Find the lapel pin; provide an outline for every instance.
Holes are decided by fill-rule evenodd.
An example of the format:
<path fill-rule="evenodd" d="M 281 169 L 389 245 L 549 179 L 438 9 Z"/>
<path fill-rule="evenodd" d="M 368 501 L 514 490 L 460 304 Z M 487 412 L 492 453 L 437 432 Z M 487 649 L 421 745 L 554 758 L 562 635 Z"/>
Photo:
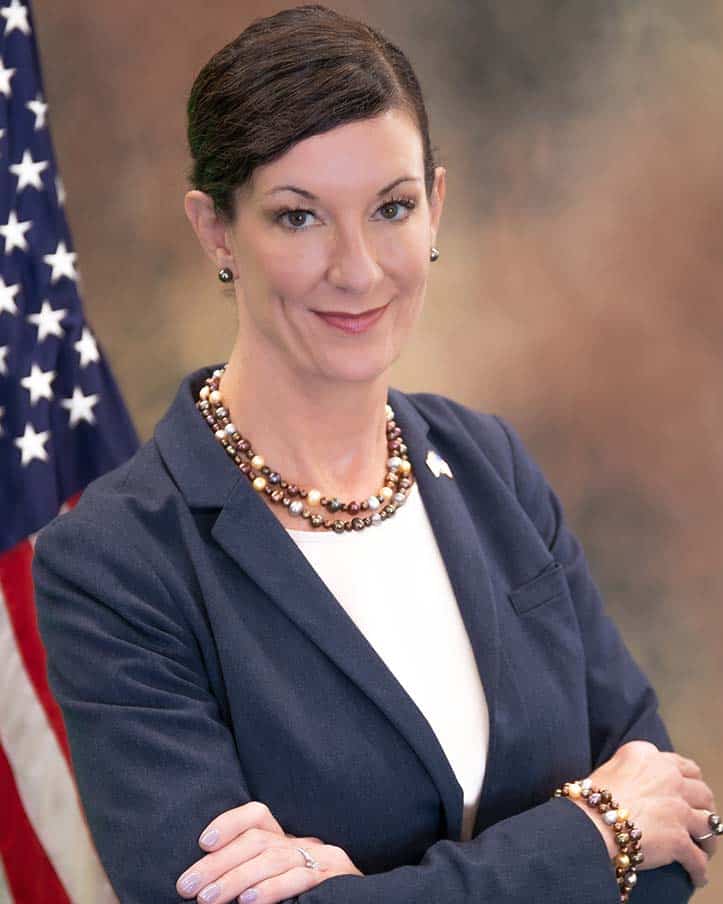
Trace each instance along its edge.
<path fill-rule="evenodd" d="M 453 474 L 447 462 L 443 459 L 433 450 L 429 449 L 426 456 L 426 464 L 437 479 L 442 474 L 453 480 Z"/>

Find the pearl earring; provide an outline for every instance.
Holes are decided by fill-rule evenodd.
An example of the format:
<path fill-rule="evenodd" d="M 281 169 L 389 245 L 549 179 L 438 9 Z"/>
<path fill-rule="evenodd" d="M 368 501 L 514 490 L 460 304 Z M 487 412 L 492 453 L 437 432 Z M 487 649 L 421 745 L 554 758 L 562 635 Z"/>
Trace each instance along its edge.
<path fill-rule="evenodd" d="M 439 250 L 435 247 L 431 247 L 430 259 L 433 263 L 434 262 L 439 258 L 440 254 Z"/>
<path fill-rule="evenodd" d="M 233 273 L 228 267 L 224 267 L 218 270 L 218 277 L 221 282 L 227 283 L 233 280 Z"/>

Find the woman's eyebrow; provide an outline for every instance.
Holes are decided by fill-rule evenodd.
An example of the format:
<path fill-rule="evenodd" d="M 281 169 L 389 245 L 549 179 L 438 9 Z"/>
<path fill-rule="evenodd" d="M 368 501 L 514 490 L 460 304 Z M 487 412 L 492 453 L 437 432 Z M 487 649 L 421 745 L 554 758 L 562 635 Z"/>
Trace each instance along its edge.
<path fill-rule="evenodd" d="M 319 197 L 308 191 L 293 185 L 279 185 L 269 190 L 264 194 L 266 195 L 285 190 L 291 191 L 301 195 L 310 200 L 318 201 Z M 401 183 L 411 181 L 420 182 L 421 180 L 417 177 L 402 176 L 377 192 L 378 197 L 383 195 Z"/>

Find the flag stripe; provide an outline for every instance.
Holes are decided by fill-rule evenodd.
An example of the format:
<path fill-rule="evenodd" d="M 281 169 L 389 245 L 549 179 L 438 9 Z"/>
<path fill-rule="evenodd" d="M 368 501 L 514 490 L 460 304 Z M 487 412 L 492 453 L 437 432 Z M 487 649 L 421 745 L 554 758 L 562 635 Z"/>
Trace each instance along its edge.
<path fill-rule="evenodd" d="M 40 843 L 23 807 L 5 751 L 0 744 L 0 811 L 4 815 L 0 823 L 0 851 L 5 869 L 0 877 L 0 902 L 12 902 L 13 898 L 20 904 L 70 904 L 66 893 Z"/>
<path fill-rule="evenodd" d="M 0 687 L 13 689 L 13 693 L 0 695 L 0 741 L 4 748 L 24 810 L 70 898 L 74 901 L 101 904 L 117 901 L 103 872 L 89 834 L 69 767 L 25 669 L 16 646 L 4 595 L 0 591 Z"/>
<path fill-rule="evenodd" d="M 14 904 L 14 899 L 11 892 L 6 873 L 2 857 L 2 849 L 0 846 L 0 904 Z M 0 776 L 0 798 L 2 795 L 2 776 Z"/>
<path fill-rule="evenodd" d="M 33 550 L 30 541 L 22 541 L 9 551 L 0 555 L 0 586 L 23 664 L 67 762 L 71 761 L 61 711 L 50 690 L 47 679 L 45 653 L 38 630 L 31 571 Z"/>

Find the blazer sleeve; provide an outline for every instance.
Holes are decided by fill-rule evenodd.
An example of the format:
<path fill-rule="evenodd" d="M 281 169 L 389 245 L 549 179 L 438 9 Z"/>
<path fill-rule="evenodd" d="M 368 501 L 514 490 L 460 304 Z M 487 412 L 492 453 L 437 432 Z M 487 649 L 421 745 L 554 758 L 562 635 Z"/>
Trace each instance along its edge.
<path fill-rule="evenodd" d="M 201 855 L 196 840 L 201 829 L 220 812 L 250 800 L 232 734 L 223 717 L 204 666 L 204 653 L 190 624 L 174 604 L 174 593 L 151 567 L 139 537 L 129 539 L 71 513 L 52 522 L 37 537 L 33 567 L 40 629 L 48 654 L 49 680 L 64 714 L 78 786 L 98 852 L 121 904 L 180 904 L 174 887 L 177 876 Z M 333 877 L 285 904 L 420 904 L 528 904 L 539 899 L 564 904 L 617 904 L 618 892 L 606 847 L 596 827 L 578 807 L 563 799 L 553 799 L 495 824 L 465 843 L 442 839 L 428 848 L 420 862 L 373 875 Z M 552 496 L 535 484 L 541 479 L 519 448 L 517 470 L 520 499 L 539 506 L 535 513 L 561 561 L 565 561 L 575 594 L 582 593 L 581 624 L 590 634 L 591 688 L 600 704 L 597 750 L 601 754 L 629 735 L 665 740 L 663 725 L 648 711 L 654 700 L 641 676 L 637 694 L 606 676 L 596 645 L 608 656 L 625 657 L 620 641 L 605 620 L 573 540 L 568 538 Z M 681 867 L 641 873 L 652 880 L 636 889 L 638 904 L 676 904 L 687 900 L 690 888 Z M 603 687 L 611 694 L 627 694 L 626 703 L 610 708 Z"/>
<path fill-rule="evenodd" d="M 500 418 L 496 417 L 509 442 L 514 468 L 514 484 L 519 501 L 545 541 L 555 559 L 563 565 L 577 614 L 586 658 L 587 690 L 593 769 L 607 761 L 620 746 L 632 739 L 652 741 L 660 750 L 673 751 L 671 740 L 659 713 L 657 695 L 624 643 L 618 630 L 606 611 L 598 588 L 590 572 L 581 544 L 568 528 L 560 502 L 513 428 Z M 694 889 L 687 871 L 677 862 L 661 869 L 638 871 L 638 885 L 630 898 L 638 904 L 688 901 Z"/>

